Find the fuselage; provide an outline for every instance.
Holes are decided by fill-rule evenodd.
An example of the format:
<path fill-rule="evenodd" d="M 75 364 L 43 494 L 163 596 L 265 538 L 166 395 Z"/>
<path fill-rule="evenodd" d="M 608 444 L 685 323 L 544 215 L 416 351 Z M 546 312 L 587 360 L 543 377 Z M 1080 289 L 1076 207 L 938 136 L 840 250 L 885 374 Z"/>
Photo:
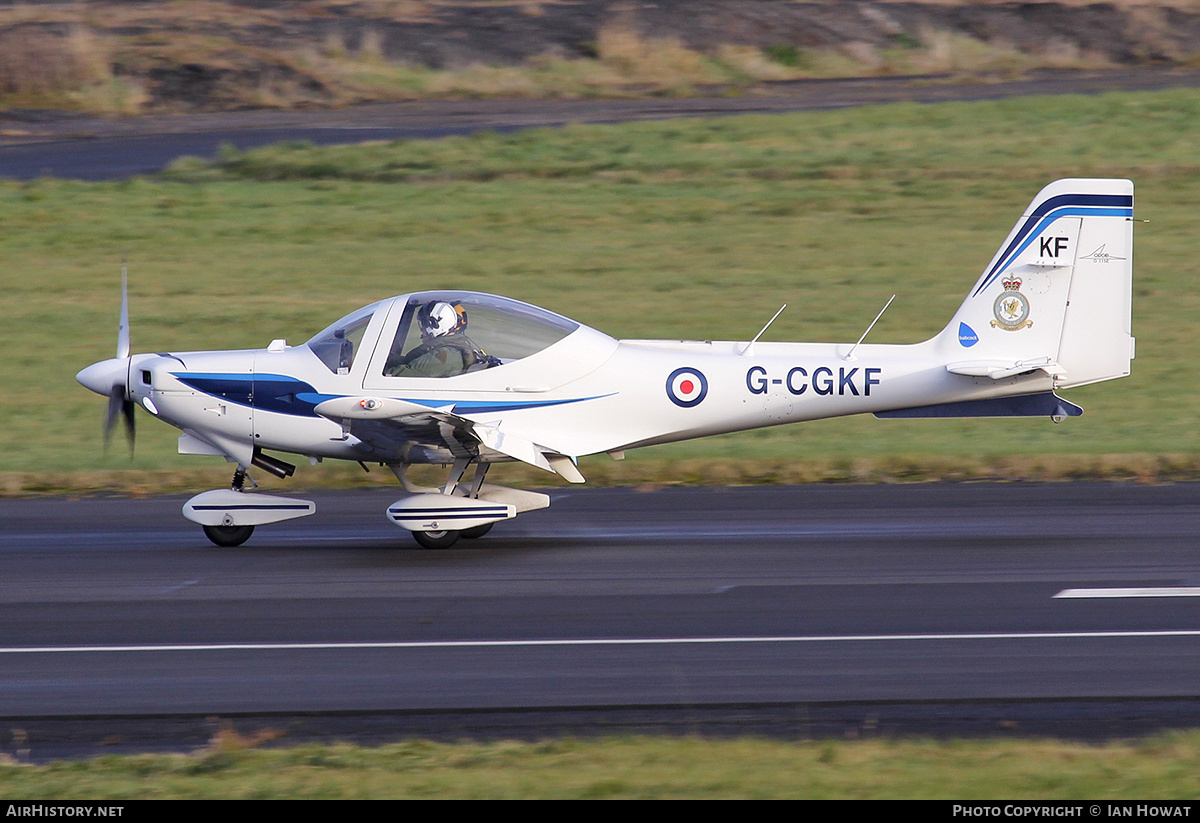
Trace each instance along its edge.
<path fill-rule="evenodd" d="M 355 342 L 349 359 L 332 368 L 319 343 L 287 347 L 279 340 L 267 349 L 133 356 L 129 368 L 129 395 L 143 408 L 184 432 L 180 451 L 227 455 L 247 465 L 256 447 L 312 457 L 389 462 L 446 462 L 451 454 L 437 447 L 441 422 L 429 420 L 427 431 L 389 438 L 380 428 L 368 436 L 315 412 L 319 403 L 336 398 L 388 398 L 500 429 L 551 452 L 574 457 L 792 422 L 1051 389 L 1052 380 L 1039 371 L 999 380 L 948 373 L 945 363 L 954 355 L 941 337 L 914 345 L 869 345 L 711 341 L 618 340 L 574 322 L 560 338 L 532 353 L 482 370 L 448 377 L 390 376 L 385 366 L 408 295 L 380 302 Z M 502 454 L 480 454 L 481 460 L 506 459 Z"/>

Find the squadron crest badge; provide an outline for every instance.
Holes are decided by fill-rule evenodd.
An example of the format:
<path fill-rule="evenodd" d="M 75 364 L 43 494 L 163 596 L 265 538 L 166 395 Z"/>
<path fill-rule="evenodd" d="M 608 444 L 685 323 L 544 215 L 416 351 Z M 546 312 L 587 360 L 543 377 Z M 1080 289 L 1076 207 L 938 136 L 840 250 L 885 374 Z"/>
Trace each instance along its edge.
<path fill-rule="evenodd" d="M 1004 292 L 996 299 L 993 308 L 995 320 L 991 321 L 991 326 L 1013 331 L 1032 326 L 1032 321 L 1028 320 L 1030 312 L 1030 306 L 1028 300 L 1020 291 L 1022 280 L 1018 277 L 1003 279 Z"/>

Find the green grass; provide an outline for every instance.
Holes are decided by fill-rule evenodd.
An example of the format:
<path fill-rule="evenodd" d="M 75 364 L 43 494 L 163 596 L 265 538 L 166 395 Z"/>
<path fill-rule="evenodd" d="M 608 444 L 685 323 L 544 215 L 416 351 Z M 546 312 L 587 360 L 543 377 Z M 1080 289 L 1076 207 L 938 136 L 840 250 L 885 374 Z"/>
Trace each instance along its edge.
<path fill-rule="evenodd" d="M 1130 176 L 1138 185 L 1136 244 L 1134 331 L 1139 343 L 1132 378 L 1069 392 L 1089 413 L 1058 426 L 1042 421 L 879 421 L 869 417 L 816 422 L 633 452 L 623 464 L 596 457 L 583 463 L 584 474 L 602 479 L 763 481 L 984 476 L 1200 477 L 1200 428 L 1194 425 L 1200 382 L 1194 350 L 1200 330 L 1196 225 L 1200 223 L 1200 91 L 1016 99 L 997 102 L 882 106 L 833 112 L 594 126 L 336 148 L 287 145 L 245 153 L 228 150 L 214 163 L 183 161 L 162 178 L 93 184 L 48 180 L 0 183 L 0 313 L 6 324 L 0 409 L 6 433 L 0 471 L 8 491 L 110 482 L 123 469 L 225 472 L 222 462 L 174 455 L 175 431 L 142 415 L 134 464 L 119 446 L 103 457 L 99 439 L 103 402 L 73 382 L 76 370 L 115 351 L 120 261 L 129 257 L 134 351 L 261 347 L 277 336 L 298 343 L 345 312 L 385 296 L 418 289 L 452 287 L 492 291 L 543 305 L 620 337 L 750 338 L 784 301 L 790 306 L 767 334 L 773 340 L 855 340 L 892 292 L 900 296 L 869 337 L 872 342 L 917 342 L 941 329 L 1037 189 L 1063 176 Z M 302 485 L 362 474 L 304 467 L 296 478 Z"/>
<path fill-rule="evenodd" d="M 1092 745 L 1049 740 L 952 741 L 896 740 L 786 742 L 749 739 L 723 741 L 638 737 L 556 741 L 441 744 L 417 740 L 376 748 L 306 745 L 274 750 L 247 747 L 241 739 L 227 736 L 196 755 L 141 755 L 45 765 L 0 764 L 0 795 L 43 800 L 119 800 L 200 798 L 257 799 L 427 798 L 450 799 L 546 799 L 729 798 L 1029 800 L 1193 800 L 1199 796 L 1200 733 L 1190 731 L 1133 742 Z"/>

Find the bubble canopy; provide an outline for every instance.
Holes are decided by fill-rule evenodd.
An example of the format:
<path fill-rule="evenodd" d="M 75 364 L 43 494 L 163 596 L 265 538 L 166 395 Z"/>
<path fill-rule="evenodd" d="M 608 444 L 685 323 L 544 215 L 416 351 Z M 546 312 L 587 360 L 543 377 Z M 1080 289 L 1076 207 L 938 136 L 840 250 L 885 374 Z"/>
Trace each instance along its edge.
<path fill-rule="evenodd" d="M 415 351 L 423 344 L 423 332 L 419 318 L 422 308 L 444 303 L 460 310 L 465 321 L 454 337 L 467 340 L 481 355 L 470 368 L 489 368 L 526 358 L 551 346 L 580 328 L 580 324 L 560 315 L 520 301 L 488 294 L 454 291 L 428 291 L 389 299 L 369 305 L 347 315 L 308 340 L 307 345 L 332 372 L 345 373 L 349 371 L 363 343 L 365 333 L 377 314 L 401 314 L 394 332 L 379 340 L 377 345 L 390 347 L 390 362 Z"/>

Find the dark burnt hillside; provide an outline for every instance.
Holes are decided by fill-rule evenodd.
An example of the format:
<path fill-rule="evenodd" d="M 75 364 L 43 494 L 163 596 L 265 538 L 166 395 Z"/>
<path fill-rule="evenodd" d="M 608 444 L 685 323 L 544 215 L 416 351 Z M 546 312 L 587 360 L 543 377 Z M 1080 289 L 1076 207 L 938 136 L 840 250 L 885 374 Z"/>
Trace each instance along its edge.
<path fill-rule="evenodd" d="M 784 0 L 511 0 L 182 0 L 171 2 L 86 2 L 0 2 L 0 108 L 58 107 L 110 112 L 344 105 L 362 101 L 461 96 L 573 97 L 687 93 L 703 85 L 746 89 L 770 80 L 816 77 L 941 73 L 1014 73 L 1044 67 L 1200 66 L 1200 3 L 1181 0 L 1102 2 L 788 2 Z"/>

